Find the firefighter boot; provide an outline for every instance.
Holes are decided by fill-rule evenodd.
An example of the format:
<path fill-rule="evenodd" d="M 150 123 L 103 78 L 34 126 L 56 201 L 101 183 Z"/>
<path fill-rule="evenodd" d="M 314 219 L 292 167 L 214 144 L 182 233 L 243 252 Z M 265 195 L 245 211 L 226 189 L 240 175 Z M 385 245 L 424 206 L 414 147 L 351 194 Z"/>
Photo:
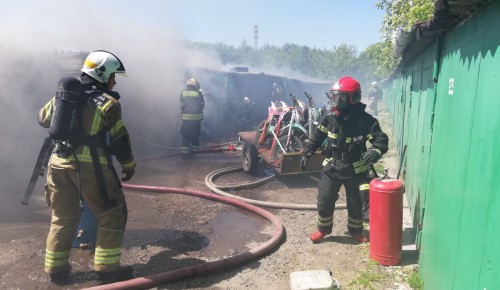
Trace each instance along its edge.
<path fill-rule="evenodd" d="M 351 233 L 350 231 L 350 235 L 360 243 L 362 244 L 363 243 L 368 243 L 368 238 L 364 235 L 361 233 Z"/>
<path fill-rule="evenodd" d="M 326 235 L 330 234 L 330 233 L 319 230 L 317 230 L 317 231 L 311 234 L 310 237 L 310 238 L 313 243 L 316 243 L 322 240 Z"/>
<path fill-rule="evenodd" d="M 103 285 L 122 281 L 129 280 L 133 278 L 134 278 L 134 270 L 132 266 L 128 265 L 129 266 L 120 266 L 117 270 L 110 272 L 97 272 L 98 278 L 97 280 L 100 281 L 100 285 Z"/>
<path fill-rule="evenodd" d="M 49 275 L 52 283 L 53 283 L 59 286 L 68 284 L 69 280 L 69 275 L 72 269 L 71 265 L 68 265 L 63 271 L 55 273 L 50 273 Z"/>

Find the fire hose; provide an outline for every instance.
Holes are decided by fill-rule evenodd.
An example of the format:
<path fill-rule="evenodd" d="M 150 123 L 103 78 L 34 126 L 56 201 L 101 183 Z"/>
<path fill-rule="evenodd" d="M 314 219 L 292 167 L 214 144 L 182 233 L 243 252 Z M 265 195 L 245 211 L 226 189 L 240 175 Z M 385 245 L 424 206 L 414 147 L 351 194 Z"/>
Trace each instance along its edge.
<path fill-rule="evenodd" d="M 273 208 L 293 209 L 300 210 L 316 210 L 317 206 L 313 204 L 300 204 L 284 203 L 268 202 L 245 198 L 229 193 L 222 190 L 235 190 L 247 188 L 252 188 L 263 184 L 274 178 L 274 176 L 269 176 L 253 182 L 243 184 L 222 186 L 214 184 L 214 180 L 221 175 L 242 171 L 242 166 L 233 166 L 230 167 L 219 169 L 209 173 L 205 178 L 205 183 L 214 193 L 246 202 L 254 205 Z M 237 149 L 233 142 L 216 145 L 198 149 L 196 153 L 207 153 L 231 151 L 235 151 Z M 174 153 L 140 159 L 140 161 L 146 161 L 161 158 L 172 157 L 180 155 L 180 152 L 172 152 Z M 344 203 L 340 204 L 336 204 L 335 209 L 346 209 L 347 205 Z"/>
<path fill-rule="evenodd" d="M 227 142 L 229 143 L 224 143 L 222 144 L 203 147 L 198 148 L 196 151 L 197 155 L 199 153 L 209 153 L 224 152 L 228 151 L 228 152 L 236 150 L 236 146 L 238 142 Z M 157 159 L 164 158 L 179 156 L 181 156 L 182 152 L 181 153 L 180 148 L 175 148 L 177 151 L 165 154 L 137 159 L 136 162 L 144 162 Z"/>
<path fill-rule="evenodd" d="M 218 186 L 213 183 L 214 179 L 224 174 L 241 171 L 241 165 L 216 170 L 208 174 L 205 178 L 205 182 L 208 187 L 217 194 L 208 193 L 191 189 L 127 184 L 123 184 L 124 189 L 149 192 L 172 193 L 176 193 L 190 195 L 221 202 L 239 207 L 253 212 L 267 219 L 273 223 L 274 227 L 274 232 L 271 238 L 266 242 L 261 245 L 239 254 L 219 260 L 146 276 L 120 282 L 92 287 L 86 289 L 99 290 L 124 289 L 145 289 L 177 281 L 191 277 L 210 274 L 222 271 L 248 262 L 264 255 L 269 252 L 278 245 L 282 238 L 284 233 L 283 225 L 280 219 L 274 215 L 256 205 L 275 208 L 304 209 L 311 210 L 316 209 L 316 205 L 298 204 L 285 204 L 252 200 L 230 194 L 220 189 L 239 189 L 255 187 L 271 180 L 275 176 L 270 176 L 253 182 L 235 185 Z M 197 153 L 221 152 L 235 150 L 232 144 L 222 147 L 211 147 L 198 150 Z M 335 208 L 340 209 L 346 208 L 346 204 L 337 204 Z M 154 158 L 177 156 L 178 152 Z M 151 160 L 152 158 L 148 158 L 141 161 Z"/>
<path fill-rule="evenodd" d="M 274 227 L 274 232 L 271 238 L 261 245 L 236 255 L 230 257 L 215 261 L 182 268 L 165 272 L 137 278 L 125 281 L 88 288 L 93 290 L 130 289 L 148 289 L 157 286 L 191 277 L 219 272 L 223 270 L 233 268 L 262 256 L 270 251 L 279 244 L 283 236 L 284 232 L 283 226 L 281 221 L 278 217 L 263 209 L 247 203 L 235 199 L 191 189 L 127 184 L 123 184 L 124 189 L 140 191 L 167 193 L 176 193 L 195 196 L 210 200 L 218 201 L 245 209 L 260 215 L 273 223 Z"/>
<path fill-rule="evenodd" d="M 241 196 L 234 195 L 220 189 L 230 189 L 234 190 L 253 187 L 260 185 L 275 177 L 273 176 L 269 176 L 254 182 L 236 185 L 232 185 L 220 186 L 215 184 L 214 181 L 216 178 L 222 175 L 240 171 L 244 169 L 240 166 L 234 166 L 215 170 L 209 173 L 205 178 L 205 184 L 214 192 L 220 195 L 236 199 L 255 205 L 274 208 L 292 209 L 301 210 L 316 210 L 318 206 L 311 204 L 303 204 L 281 203 L 270 202 L 262 201 L 240 197 Z M 344 203 L 342 204 L 336 204 L 334 209 L 346 209 L 347 205 Z"/>

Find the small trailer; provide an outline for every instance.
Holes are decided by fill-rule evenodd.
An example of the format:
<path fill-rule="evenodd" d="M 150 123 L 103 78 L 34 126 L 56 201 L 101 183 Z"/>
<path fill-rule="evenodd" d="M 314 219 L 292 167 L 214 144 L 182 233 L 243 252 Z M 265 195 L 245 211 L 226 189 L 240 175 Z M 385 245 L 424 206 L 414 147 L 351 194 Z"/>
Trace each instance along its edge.
<path fill-rule="evenodd" d="M 242 165 L 244 171 L 251 174 L 256 172 L 260 160 L 273 167 L 278 174 L 283 175 L 287 175 L 307 173 L 320 172 L 322 168 L 322 164 L 324 157 L 320 154 L 315 154 L 309 159 L 307 168 L 304 171 L 300 166 L 300 160 L 303 156 L 303 152 L 294 152 L 281 154 L 280 158 L 276 160 L 274 158 L 270 148 L 266 146 L 261 146 L 256 144 L 256 139 L 257 131 L 238 132 L 239 139 L 244 142 L 242 150 Z"/>

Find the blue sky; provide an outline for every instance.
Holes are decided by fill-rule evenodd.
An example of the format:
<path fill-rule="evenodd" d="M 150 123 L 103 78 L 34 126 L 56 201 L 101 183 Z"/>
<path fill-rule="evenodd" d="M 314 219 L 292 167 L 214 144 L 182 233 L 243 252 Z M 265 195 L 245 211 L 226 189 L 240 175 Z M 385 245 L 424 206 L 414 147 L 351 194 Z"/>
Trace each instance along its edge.
<path fill-rule="evenodd" d="M 77 1 L 56 0 L 20 0 L 11 2 L 0 10 L 0 31 L 4 36 L 0 44 L 30 40 L 55 46 L 61 46 L 72 42 L 75 34 L 81 37 L 101 34 L 105 37 L 112 37 L 124 29 L 141 34 L 165 32 L 177 38 L 211 43 L 222 42 L 238 47 L 243 41 L 253 46 L 254 42 L 254 25 L 259 25 L 258 43 L 260 47 L 266 44 L 280 46 L 286 43 L 291 43 L 324 49 L 329 49 L 342 43 L 353 44 L 361 51 L 368 46 L 381 40 L 380 27 L 385 12 L 375 8 L 376 0 L 292 0 L 254 0 L 250 1 L 228 0 L 94 0 Z"/>
<path fill-rule="evenodd" d="M 165 10 L 170 10 L 162 21 L 168 25 L 172 25 L 185 37 L 190 40 L 208 42 L 222 42 L 238 46 L 244 41 L 253 46 L 254 41 L 254 24 L 259 26 L 258 40 L 259 46 L 266 44 L 276 45 L 280 46 L 286 43 L 293 43 L 322 49 L 337 46 L 342 43 L 353 44 L 360 50 L 364 50 L 368 46 L 381 40 L 380 27 L 384 15 L 384 11 L 377 9 L 373 0 L 323 0 L 305 1 L 265 0 L 241 1 L 221 0 L 215 1 L 195 0 L 193 1 L 167 1 L 170 5 L 166 5 Z M 159 14 L 164 13 L 161 8 L 156 11 L 158 18 L 162 18 Z M 148 14 L 149 7 L 143 7 L 143 12 Z"/>

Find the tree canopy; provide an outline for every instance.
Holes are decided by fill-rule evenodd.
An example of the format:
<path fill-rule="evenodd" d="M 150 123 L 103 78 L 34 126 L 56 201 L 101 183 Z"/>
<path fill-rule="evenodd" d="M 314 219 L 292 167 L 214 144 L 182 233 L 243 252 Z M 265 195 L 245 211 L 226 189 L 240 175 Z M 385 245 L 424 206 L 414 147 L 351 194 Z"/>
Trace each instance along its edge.
<path fill-rule="evenodd" d="M 380 30 L 386 39 L 391 39 L 395 32 L 399 29 L 409 30 L 411 26 L 417 23 L 429 20 L 432 17 L 434 9 L 434 0 L 378 0 L 376 6 L 380 9 L 386 11 L 383 22 Z"/>
<path fill-rule="evenodd" d="M 291 70 L 312 77 L 326 79 L 335 79 L 344 75 L 355 75 L 364 80 L 370 81 L 383 79 L 390 75 L 400 60 L 393 58 L 393 50 L 394 46 L 392 39 L 399 28 L 407 30 L 414 24 L 431 19 L 434 8 L 434 0 L 379 0 L 376 4 L 379 9 L 387 11 L 380 28 L 385 40 L 371 45 L 360 53 L 354 45 L 343 43 L 330 49 L 323 49 L 311 48 L 307 46 L 288 43 L 281 46 L 266 44 L 257 50 L 244 41 L 238 48 L 222 43 L 211 44 L 196 42 L 192 44 L 195 48 L 214 51 L 224 65 L 250 66 L 263 68 L 267 67 L 287 71 Z"/>

